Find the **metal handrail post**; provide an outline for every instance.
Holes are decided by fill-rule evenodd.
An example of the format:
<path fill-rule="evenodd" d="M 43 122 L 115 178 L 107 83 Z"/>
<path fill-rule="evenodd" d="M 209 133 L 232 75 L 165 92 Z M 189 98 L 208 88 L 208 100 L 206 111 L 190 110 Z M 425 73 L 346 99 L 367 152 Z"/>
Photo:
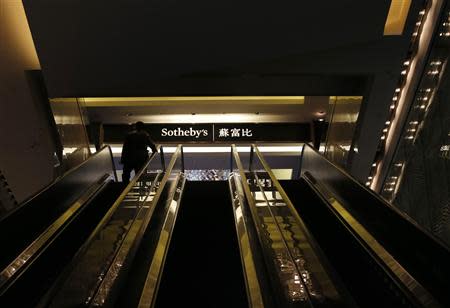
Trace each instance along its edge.
<path fill-rule="evenodd" d="M 233 143 L 230 147 L 230 175 L 233 171 L 233 148 L 234 144 Z"/>
<path fill-rule="evenodd" d="M 251 171 L 252 169 L 253 159 L 254 151 L 254 147 L 253 143 L 250 147 L 250 151 L 249 166 L 248 170 Z"/>
<path fill-rule="evenodd" d="M 164 154 L 163 147 L 161 144 L 160 149 L 160 158 L 162 167 L 164 172 L 166 171 L 166 168 Z"/>
<path fill-rule="evenodd" d="M 299 168 L 298 172 L 297 177 L 298 180 L 301 176 L 302 166 L 303 162 L 303 158 L 305 146 L 305 144 L 303 144 L 299 160 Z"/>
<path fill-rule="evenodd" d="M 183 173 L 185 173 L 185 168 L 184 153 L 183 147 L 181 144 L 181 168 Z"/>

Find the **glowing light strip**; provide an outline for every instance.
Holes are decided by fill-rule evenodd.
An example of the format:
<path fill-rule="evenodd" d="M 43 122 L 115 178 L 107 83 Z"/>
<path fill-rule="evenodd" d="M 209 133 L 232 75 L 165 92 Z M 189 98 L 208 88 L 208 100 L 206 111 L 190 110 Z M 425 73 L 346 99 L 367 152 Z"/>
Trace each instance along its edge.
<path fill-rule="evenodd" d="M 222 104 L 234 104 L 238 101 L 240 104 L 261 105 L 273 104 L 292 105 L 304 104 L 305 98 L 304 96 L 201 96 L 183 97 L 178 97 L 93 97 L 77 98 L 84 102 L 87 107 L 97 107 L 144 106 L 163 106 L 203 104 L 219 103 Z M 52 98 L 49 100 L 53 103 L 68 103 L 75 102 L 76 98 Z"/>
<path fill-rule="evenodd" d="M 197 114 L 193 115 L 189 114 L 173 114 L 143 115 L 131 116 L 127 118 L 130 123 L 140 120 L 146 123 L 161 123 L 168 124 L 193 123 L 191 124 L 200 123 L 251 123 L 256 122 L 260 123 L 265 122 L 298 122 L 299 118 L 299 114 L 292 113 L 288 115 L 282 114 L 263 114 L 247 113 L 207 114 Z M 117 123 L 115 116 L 110 119 L 106 119 L 112 121 L 109 123 Z M 121 119 L 119 115 L 118 119 Z"/>
<path fill-rule="evenodd" d="M 230 153 L 230 146 L 206 146 L 202 147 L 192 146 L 184 146 L 183 149 L 184 153 Z M 296 146 L 261 146 L 257 148 L 261 151 L 259 152 L 272 153 L 301 153 L 303 145 L 298 145 Z M 164 153 L 174 153 L 177 147 L 174 146 L 163 146 Z M 250 146 L 238 146 L 237 148 L 238 152 L 246 153 L 250 152 Z M 122 148 L 121 146 L 112 146 L 111 148 L 113 154 L 121 154 Z M 93 153 L 95 152 L 95 148 L 91 148 L 91 152 Z"/>

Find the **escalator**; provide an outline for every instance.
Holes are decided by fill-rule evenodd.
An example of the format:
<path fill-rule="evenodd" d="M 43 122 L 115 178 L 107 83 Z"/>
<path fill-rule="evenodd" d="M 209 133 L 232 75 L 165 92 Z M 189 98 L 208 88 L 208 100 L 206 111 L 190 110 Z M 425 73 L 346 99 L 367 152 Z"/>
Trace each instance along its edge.
<path fill-rule="evenodd" d="M 122 183 L 110 182 L 100 191 L 83 207 L 82 211 L 73 217 L 70 222 L 59 231 L 57 237 L 51 239 L 49 243 L 45 244 L 45 250 L 39 252 L 39 256 L 34 257 L 31 265 L 24 269 L 19 277 L 13 279 L 13 283 L 9 281 L 3 285 L 0 303 L 13 303 L 18 306 L 34 306 L 56 278 L 77 251 L 78 247 L 81 247 L 95 227 L 119 195 L 123 188 Z M 23 296 L 23 290 L 27 290 L 26 296 Z"/>
<path fill-rule="evenodd" d="M 2 220 L 4 230 L 19 230 L 16 244 L 5 236 L 0 239 L 7 249 L 0 259 L 5 268 L 0 277 L 0 306 L 76 307 L 83 306 L 148 307 L 175 307 L 179 305 L 201 307 L 379 307 L 447 307 L 450 303 L 446 288 L 450 282 L 450 271 L 443 261 L 450 259 L 448 250 L 373 194 L 351 180 L 308 146 L 304 146 L 301 175 L 298 179 L 279 182 L 256 146 L 252 146 L 248 168 L 244 168 L 236 147 L 232 147 L 229 181 L 197 182 L 185 179 L 183 147 L 179 144 L 166 167 L 162 147 L 160 163 L 154 154 L 126 188 L 115 180 L 108 151 L 101 152 L 76 173 L 55 185 L 54 190 L 38 196 L 19 211 Z M 403 236 L 410 245 L 399 243 Z M 84 179 L 84 185 L 80 185 L 76 179 Z M 61 200 L 53 207 L 52 200 Z M 431 265 L 433 259 L 440 263 Z"/>
<path fill-rule="evenodd" d="M 81 165 L 68 173 L 0 220 L 0 241 L 2 246 L 0 284 L 0 306 L 33 306 L 46 291 L 61 270 L 70 260 L 76 251 L 84 242 L 96 225 L 124 188 L 122 184 L 114 181 L 115 173 L 111 163 L 111 153 L 109 148 L 104 148 Z M 22 290 L 27 290 L 25 297 Z"/>
<path fill-rule="evenodd" d="M 278 182 L 257 148 L 252 147 L 260 164 L 249 165 L 254 171 L 249 173 L 249 177 L 254 176 L 267 192 L 276 191 L 280 195 L 273 197 L 292 205 L 326 257 L 330 265 L 339 277 L 357 305 L 361 307 L 447 307 L 450 303 L 450 296 L 445 291 L 450 281 L 450 273 L 448 263 L 450 251 L 436 239 L 386 202 L 358 183 L 306 144 L 303 150 L 301 178 Z"/>
<path fill-rule="evenodd" d="M 132 190 L 108 212 L 69 264 L 38 303 L 42 307 L 81 306 L 144 306 L 171 307 L 178 304 L 181 297 L 185 304 L 200 307 L 243 307 L 248 306 L 245 283 L 241 265 L 228 184 L 227 182 L 186 182 L 179 166 L 181 162 L 180 147 L 178 147 L 165 171 L 161 173 L 140 173 L 130 185 L 134 185 L 137 198 L 133 198 Z"/>
<path fill-rule="evenodd" d="M 406 291 L 402 286 L 374 256 L 365 245 L 363 241 L 345 223 L 309 185 L 303 178 L 295 182 L 284 182 L 283 187 L 298 211 L 324 251 L 333 266 L 348 287 L 356 302 L 362 307 L 420 307 L 421 303 L 415 299 L 413 295 Z"/>
<path fill-rule="evenodd" d="M 94 195 L 98 195 L 103 188 L 114 185 L 115 172 L 112 165 L 112 155 L 109 147 L 105 147 L 79 166 L 73 169 L 37 194 L 6 215 L 0 218 L 0 243 L 1 247 L 5 247 L 0 256 L 0 269 L 4 269 L 8 265 L 52 224 L 56 220 L 66 213 L 70 208 L 72 212 L 76 210 L 71 207 L 76 203 L 87 203 Z M 12 232 L 15 236 L 10 236 Z"/>

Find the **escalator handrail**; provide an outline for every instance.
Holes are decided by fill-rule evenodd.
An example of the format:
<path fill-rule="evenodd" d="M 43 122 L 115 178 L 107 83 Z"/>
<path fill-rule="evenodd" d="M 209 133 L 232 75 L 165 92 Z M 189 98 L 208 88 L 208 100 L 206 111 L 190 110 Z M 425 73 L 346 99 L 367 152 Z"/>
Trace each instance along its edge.
<path fill-rule="evenodd" d="M 111 146 L 107 145 L 103 147 L 102 146 L 101 150 L 105 147 L 107 147 L 109 149 L 110 157 L 111 157 L 113 173 L 115 181 L 117 182 L 119 181 L 118 179 L 116 167 L 114 160 L 114 158 Z"/>
<path fill-rule="evenodd" d="M 180 143 L 172 155 L 171 159 L 167 167 L 166 167 L 163 159 L 161 159 L 161 163 L 164 170 L 164 175 L 160 182 L 159 186 L 152 201 L 152 207 L 150 211 L 146 214 L 140 227 L 137 235 L 135 239 L 131 245 L 135 247 L 139 246 L 140 243 L 146 229 L 153 215 L 156 206 L 166 185 L 174 167 L 182 152 L 182 146 Z M 90 304 L 92 305 L 96 305 L 99 297 L 104 297 L 106 294 L 99 294 L 99 290 L 92 297 Z M 104 276 L 107 277 L 110 272 L 115 272 L 110 267 Z M 120 274 L 115 273 L 110 276 L 115 276 L 121 278 Z M 137 179 L 141 177 L 142 171 L 134 178 Z M 163 158 L 163 149 L 161 145 L 161 158 Z M 120 260 L 121 264 L 125 264 L 125 260 Z M 114 284 L 117 280 L 117 277 L 113 282 Z M 128 262 L 132 262 L 129 259 Z M 103 298 L 100 302 L 105 299 Z M 153 289 L 153 293 L 155 292 Z M 123 273 L 123 267 L 122 270 Z M 111 302 L 111 300 L 108 301 Z"/>
<path fill-rule="evenodd" d="M 252 145 L 253 150 L 254 148 L 254 153 L 256 154 L 262 165 L 265 171 L 266 171 L 270 178 L 273 184 L 279 193 L 289 209 L 294 218 L 303 228 L 306 233 L 308 238 L 311 239 L 312 237 L 308 230 L 304 224 L 303 221 L 292 203 L 279 182 L 276 178 L 271 169 L 260 152 L 257 146 L 253 144 Z"/>
<path fill-rule="evenodd" d="M 104 303 L 105 299 L 108 298 L 111 291 L 117 285 L 116 281 L 120 280 L 122 272 L 123 273 L 131 254 L 131 259 L 133 258 L 135 251 L 139 245 L 147 225 L 145 223 L 139 228 L 137 233 L 133 235 L 130 231 L 137 222 L 137 218 L 143 209 L 143 206 L 154 188 L 156 187 L 160 174 L 159 172 L 150 187 L 146 196 L 140 203 L 142 204 L 139 208 L 138 212 L 131 223 L 130 227 L 123 237 L 121 242 L 116 249 L 114 256 L 108 266 L 108 270 L 106 270 L 102 280 L 97 287 L 91 298 L 90 305 L 92 306 L 96 306 L 100 303 Z M 150 212 L 147 216 L 151 217 L 155 208 L 155 205 L 153 205 Z M 119 264 L 121 273 L 117 273 L 117 268 L 113 268 Z M 134 238 L 131 242 L 130 238 Z M 122 253 L 126 250 L 126 254 Z"/>
<path fill-rule="evenodd" d="M 37 192 L 32 196 L 21 202 L 19 206 L 14 209 L 10 211 L 0 218 L 0 224 L 29 203 L 40 195 L 43 194 L 53 186 L 65 178 L 69 175 L 75 172 L 81 168 L 86 164 L 87 164 L 89 160 L 94 159 L 95 156 L 100 155 L 100 153 L 106 150 L 110 152 L 112 168 L 114 177 L 117 182 L 117 174 L 114 162 L 111 148 L 109 145 L 105 145 L 98 151 L 89 157 L 81 163 L 75 167 L 65 172 L 64 174 L 57 177 L 53 181 Z"/>
<path fill-rule="evenodd" d="M 342 174 L 349 180 L 354 183 L 357 187 L 365 193 L 370 195 L 383 205 L 388 209 L 408 222 L 415 228 L 419 231 L 423 233 L 428 237 L 449 254 L 450 254 L 450 247 L 444 244 L 443 241 L 427 230 L 421 226 L 409 216 L 402 212 L 397 208 L 381 196 L 363 185 L 354 178 L 343 169 L 332 162 L 322 155 L 319 151 L 309 144 L 305 143 L 302 152 L 302 158 L 305 147 L 307 147 L 314 152 L 330 165 L 337 170 Z M 301 173 L 303 174 L 303 170 Z"/>
<path fill-rule="evenodd" d="M 150 307 L 154 302 L 157 295 L 158 282 L 157 280 L 155 284 L 154 278 L 161 276 L 155 272 L 158 268 L 154 266 L 151 266 L 147 275 L 139 300 L 139 307 Z M 174 167 L 178 159 L 184 159 L 181 157 L 182 149 L 182 145 L 178 144 L 176 149 L 167 167 L 164 175 L 160 183 L 158 190 L 153 199 L 152 203 L 156 205 L 158 202 L 168 181 Z M 146 221 L 147 225 L 151 217 L 149 217 Z"/>
<path fill-rule="evenodd" d="M 258 216 L 256 212 L 256 207 L 257 209 L 256 203 L 253 197 L 248 184 L 248 180 L 245 174 L 245 170 L 244 169 L 236 147 L 233 143 L 232 148 L 232 152 L 236 165 L 238 168 L 240 176 L 242 180 L 244 192 L 247 200 L 252 218 L 255 224 L 259 221 Z M 255 229 L 259 238 L 261 242 L 263 238 L 260 228 L 256 227 Z M 312 306 L 311 301 L 309 294 L 307 294 L 307 301 L 311 307 Z"/>
<path fill-rule="evenodd" d="M 63 283 L 70 274 L 71 270 L 82 254 L 82 253 L 89 245 L 95 237 L 103 227 L 109 220 L 115 212 L 126 196 L 135 185 L 138 180 L 147 169 L 150 163 L 151 163 L 158 152 L 163 154 L 163 148 L 160 144 L 156 148 L 157 151 L 153 153 L 147 160 L 144 165 L 135 175 L 103 217 L 89 237 L 85 242 L 80 248 L 70 263 L 63 272 L 44 297 L 41 301 L 39 307 L 47 306 L 51 300 L 51 296 L 57 293 L 60 287 L 62 287 Z M 161 162 L 162 166 L 163 164 L 162 160 Z"/>
<path fill-rule="evenodd" d="M 167 212 L 164 216 L 162 225 L 158 237 L 157 237 L 152 259 L 146 275 L 145 281 L 139 299 L 138 307 L 153 307 L 155 306 L 158 294 L 158 290 L 162 279 L 163 271 L 168 253 L 177 217 L 186 180 L 183 172 L 179 172 L 174 182 L 176 184 L 172 186 L 171 185 L 166 202 Z"/>
<path fill-rule="evenodd" d="M 288 208 L 290 213 L 296 222 L 301 228 L 304 235 L 305 239 L 310 246 L 314 254 L 315 262 L 321 269 L 326 276 L 329 282 L 341 296 L 346 297 L 346 294 L 342 294 L 338 291 L 344 289 L 336 286 L 342 284 L 342 283 L 336 275 L 335 273 L 329 271 L 330 267 L 327 262 L 322 251 L 318 246 L 314 237 L 306 226 L 295 207 L 286 193 L 277 179 L 275 175 L 256 145 L 252 143 L 251 147 L 259 160 L 265 171 L 269 176 L 272 184 L 280 195 Z M 259 189 L 262 189 L 261 185 Z"/>
<path fill-rule="evenodd" d="M 259 274 L 256 268 L 255 255 L 250 239 L 246 218 L 244 219 L 245 209 L 244 211 L 245 193 L 242 187 L 242 182 L 237 178 L 239 174 L 231 174 L 229 178 L 229 185 L 231 197 L 233 204 L 233 213 L 235 220 L 235 226 L 238 237 L 238 243 L 240 248 L 241 262 L 243 267 L 248 298 L 249 306 L 253 308 L 264 307 L 264 297 L 259 279 L 258 278 Z M 236 210 L 239 206 L 241 210 L 241 215 L 238 215 Z M 236 208 L 235 201 L 237 199 L 239 205 Z"/>

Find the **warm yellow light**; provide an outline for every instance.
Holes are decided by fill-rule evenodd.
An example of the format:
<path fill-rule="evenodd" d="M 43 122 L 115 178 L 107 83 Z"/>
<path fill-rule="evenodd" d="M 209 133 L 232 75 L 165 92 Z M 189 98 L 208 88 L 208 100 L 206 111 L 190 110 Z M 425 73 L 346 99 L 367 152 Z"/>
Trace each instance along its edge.
<path fill-rule="evenodd" d="M 411 0 L 391 0 L 391 4 L 386 21 L 384 31 L 384 35 L 402 35 L 404 27 L 411 3 Z"/>
<path fill-rule="evenodd" d="M 295 105 L 304 104 L 305 96 L 201 96 L 183 97 L 178 97 L 95 97 L 79 98 L 83 100 L 87 107 L 100 107 L 141 106 L 160 106 L 191 105 L 200 105 L 216 103 L 225 104 L 231 104 L 264 105 L 278 104 L 281 105 Z M 66 98 L 52 98 L 51 101 L 56 103 L 66 101 Z"/>
<path fill-rule="evenodd" d="M 363 98 L 362 96 L 330 96 L 329 99 L 329 103 L 332 104 L 336 103 L 337 104 L 353 104 L 355 103 L 360 104 Z"/>

